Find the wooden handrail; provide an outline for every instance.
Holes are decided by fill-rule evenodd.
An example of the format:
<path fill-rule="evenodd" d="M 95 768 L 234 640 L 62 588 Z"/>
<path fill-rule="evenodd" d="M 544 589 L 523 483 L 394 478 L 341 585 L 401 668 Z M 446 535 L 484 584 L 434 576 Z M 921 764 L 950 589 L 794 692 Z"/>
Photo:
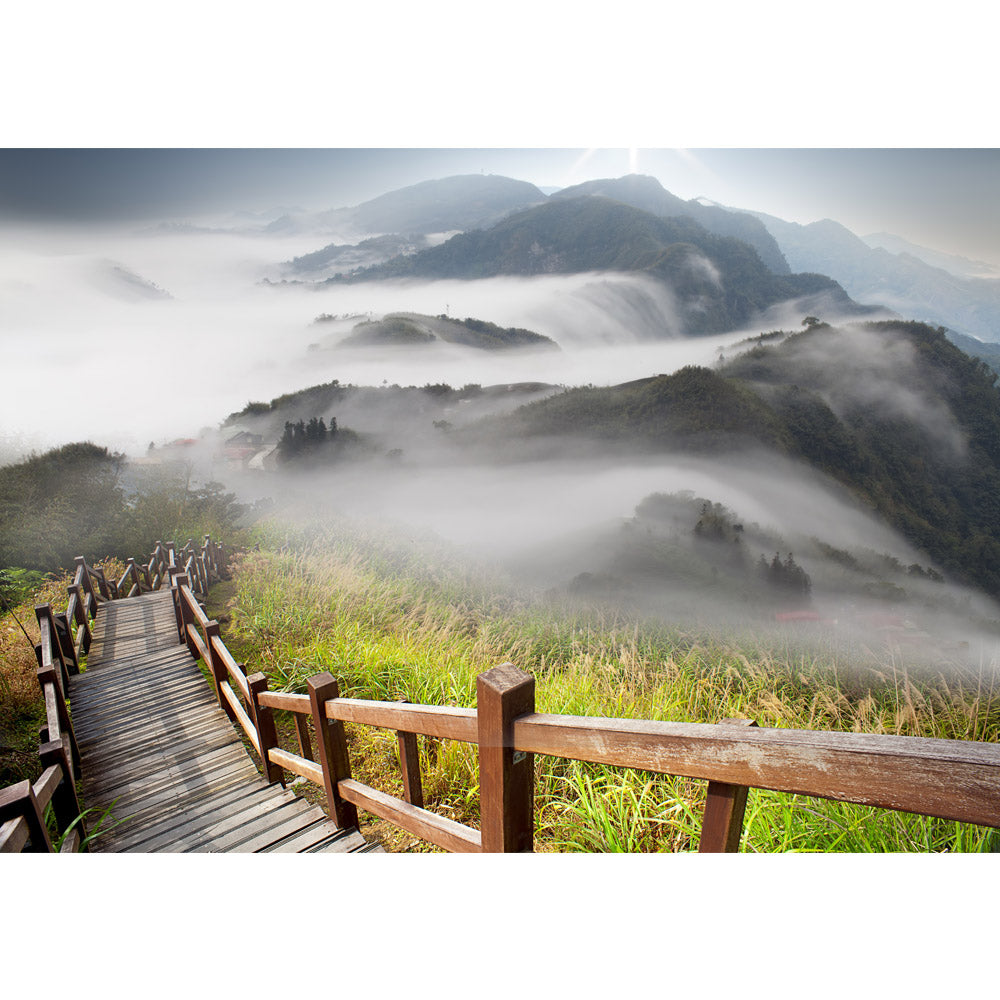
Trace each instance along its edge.
<path fill-rule="evenodd" d="M 222 661 L 232 682 L 236 684 L 243 698 L 249 701 L 250 693 L 246 677 L 235 659 L 229 651 L 220 636 L 214 636 L 211 640 L 211 648 Z"/>
<path fill-rule="evenodd" d="M 339 793 L 343 799 L 382 818 L 386 819 L 407 832 L 451 852 L 479 853 L 483 850 L 480 832 L 464 825 L 386 794 L 352 779 L 343 779 L 338 784 Z"/>
<path fill-rule="evenodd" d="M 1000 828 L 1000 746 L 968 741 L 858 733 L 757 728 L 746 720 L 727 720 L 721 724 L 664 722 L 523 712 L 511 719 L 509 735 L 496 744 L 517 757 L 536 753 L 709 781 L 711 791 L 729 801 L 718 819 L 710 815 L 714 831 L 704 836 L 701 850 L 737 850 L 746 788 L 758 788 L 876 806 Z M 331 722 L 349 722 L 483 745 L 478 711 L 472 709 L 373 701 L 335 697 L 323 702 L 323 717 Z M 353 790 L 344 799 L 394 821 L 412 816 L 401 799 L 373 797 L 339 780 L 336 786 Z M 307 695 L 264 691 L 259 704 L 303 716 L 312 712 Z M 270 752 L 270 760 L 316 782 L 322 768 L 279 749 Z"/>
<path fill-rule="evenodd" d="M 68 585 L 66 612 L 56 615 L 49 604 L 36 607 L 40 638 L 35 650 L 39 668 L 37 673 L 46 713 L 46 725 L 41 729 L 39 755 L 44 772 L 34 785 L 24 781 L 0 790 L 0 854 L 24 849 L 52 851 L 52 844 L 40 813 L 51 803 L 60 833 L 74 827 L 63 840 L 62 851 L 75 850 L 87 837 L 75 786 L 81 760 L 66 701 L 72 676 L 79 672 L 80 661 L 91 645 L 91 625 L 103 601 L 118 599 L 127 581 L 133 581 L 128 595 L 159 589 L 175 566 L 174 543 L 157 542 L 149 559 L 141 565 L 131 558 L 120 582 L 108 581 L 102 569 L 88 566 L 85 557 L 78 555 L 72 584 Z M 258 728 L 241 708 L 242 719 L 235 712 L 255 747 L 260 747 Z M 192 620 L 209 623 L 188 587 L 188 594 L 198 614 Z M 221 561 L 211 563 L 210 578 L 218 578 Z M 237 669 L 236 684 L 243 690 L 247 686 L 241 672 Z M 230 685 L 228 695 L 239 701 Z"/>
<path fill-rule="evenodd" d="M 321 766 L 312 761 L 279 748 L 272 748 L 268 753 L 268 759 L 275 764 L 321 786 L 324 780 Z"/>
<path fill-rule="evenodd" d="M 264 674 L 246 675 L 197 599 L 217 577 L 221 548 L 207 537 L 199 550 L 191 541 L 178 553 L 173 543 L 158 543 L 142 577 L 133 559 L 117 590 L 131 577 L 132 593 L 170 578 L 180 640 L 210 668 L 220 705 L 241 728 L 261 760 L 269 781 L 284 783 L 285 770 L 323 786 L 330 814 L 339 827 L 355 825 L 360 807 L 432 843 L 451 851 L 504 852 L 532 850 L 534 754 L 540 754 L 707 781 L 709 785 L 700 851 L 738 851 L 747 790 L 753 788 L 832 799 L 1000 828 L 1000 745 L 977 742 L 874 734 L 760 728 L 745 720 L 725 720 L 717 724 L 558 715 L 534 711 L 534 679 L 508 663 L 478 676 L 476 708 L 342 698 L 330 673 L 308 679 L 309 694 L 268 691 Z M 40 801 L 59 802 L 63 813 L 78 757 L 64 700 L 74 659 L 57 622 L 78 628 L 77 646 L 82 643 L 98 601 L 87 564 L 80 558 L 64 616 L 54 616 L 49 605 L 36 609 L 41 637 L 37 652 L 47 720 L 42 751 L 45 771 L 36 788 L 20 789 L 21 814 L 0 810 L 0 850 L 43 841 L 34 818 Z M 416 735 L 462 741 L 479 747 L 481 830 L 475 830 L 423 808 Z M 396 732 L 406 800 L 367 786 L 352 777 L 344 723 L 368 725 Z M 272 714 L 286 710 L 295 718 L 300 754 L 278 747 Z M 315 758 L 306 726 L 310 719 L 316 741 Z"/>

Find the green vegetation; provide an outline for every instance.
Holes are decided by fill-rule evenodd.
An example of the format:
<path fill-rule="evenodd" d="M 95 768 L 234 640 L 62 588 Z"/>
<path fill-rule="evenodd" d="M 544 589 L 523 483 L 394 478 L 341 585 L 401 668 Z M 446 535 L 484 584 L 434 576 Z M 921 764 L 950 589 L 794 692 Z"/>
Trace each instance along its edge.
<path fill-rule="evenodd" d="M 370 346 L 402 346 L 431 343 L 437 339 L 434 334 L 422 329 L 410 319 L 400 315 L 388 315 L 384 319 L 376 321 L 367 321 L 357 324 L 350 335 L 340 343 L 340 347 Z"/>
<path fill-rule="evenodd" d="M 66 588 L 72 581 L 70 576 L 59 573 L 42 575 L 42 583 L 25 588 L 17 599 L 0 597 L 0 787 L 25 779 L 34 780 L 40 775 L 38 729 L 45 721 L 45 708 L 36 674 L 37 664 L 33 646 L 41 640 L 33 607 L 50 602 L 56 610 L 65 610 L 67 596 Z M 125 567 L 119 560 L 105 560 L 101 565 L 109 577 L 119 578 Z M 28 637 L 21 631 L 23 625 Z"/>
<path fill-rule="evenodd" d="M 237 545 L 241 537 L 236 521 L 246 509 L 216 483 L 193 486 L 187 467 L 127 471 L 123 457 L 91 443 L 76 443 L 57 448 L 17 464 L 0 468 L 0 739 L 0 785 L 38 776 L 38 728 L 44 721 L 44 706 L 37 680 L 33 644 L 40 641 L 33 606 L 50 602 L 55 610 L 65 610 L 70 576 L 65 572 L 81 554 L 92 564 L 103 567 L 110 578 L 119 579 L 124 570 L 123 558 L 148 556 L 158 538 L 182 543 L 189 537 L 200 538 L 205 532 Z M 21 632 L 22 624 L 31 641 Z"/>
<path fill-rule="evenodd" d="M 573 388 L 468 429 L 454 439 L 501 452 L 509 459 L 547 448 L 553 455 L 564 452 L 570 439 L 589 443 L 594 454 L 610 442 L 620 452 L 690 452 L 715 455 L 759 447 L 806 463 L 842 484 L 860 504 L 873 510 L 960 581 L 1000 596 L 1000 397 L 996 374 L 982 361 L 968 357 L 946 339 L 944 332 L 922 324 L 893 321 L 838 328 L 816 321 L 772 346 L 756 337 L 752 348 L 712 370 L 694 367 L 617 386 Z"/>
<path fill-rule="evenodd" d="M 244 507 L 218 483 L 195 485 L 190 482 L 190 468 L 182 465 L 143 470 L 125 468 L 124 458 L 90 442 L 66 445 L 0 469 L 0 570 L 6 571 L 8 580 L 17 581 L 22 570 L 48 572 L 71 566 L 79 554 L 93 562 L 106 556 L 139 557 L 151 551 L 157 538 L 183 540 L 208 533 L 232 539 L 234 526 Z"/>
<path fill-rule="evenodd" d="M 259 528 L 260 551 L 247 554 L 237 566 L 227 637 L 239 658 L 268 673 L 272 687 L 302 692 L 307 677 L 327 669 L 339 679 L 344 696 L 463 706 L 475 705 L 475 676 L 498 663 L 511 661 L 536 676 L 538 711 L 712 723 L 726 717 L 753 717 L 760 725 L 995 741 L 1000 733 L 1000 697 L 992 670 L 941 666 L 941 673 L 915 678 L 904 663 L 890 656 L 846 663 L 833 651 L 796 647 L 785 640 L 731 641 L 560 601 L 534 598 L 459 560 L 446 548 L 395 536 L 386 526 L 312 520 L 308 529 L 273 523 Z M 536 760 L 536 845 L 542 851 L 689 850 L 696 848 L 705 791 L 703 783 L 539 756 Z M 751 791 L 743 849 L 749 851 L 986 851 L 995 844 L 992 831 L 971 826 L 785 794 Z M 434 810 L 475 826 L 478 816 L 476 748 L 421 738 L 425 803 Z M 349 725 L 353 772 L 361 779 L 394 794 L 401 793 L 393 733 Z M 377 833 L 394 849 L 418 848 L 415 841 L 378 823 Z"/>
<path fill-rule="evenodd" d="M 338 428 L 336 418 L 331 418 L 328 428 L 324 419 L 313 416 L 308 423 L 300 420 L 296 423 L 286 422 L 284 432 L 278 443 L 279 462 L 283 465 L 312 467 L 318 463 L 328 463 L 366 450 L 358 434 L 348 428 Z"/>
<path fill-rule="evenodd" d="M 340 342 L 339 347 L 376 346 L 407 346 L 442 341 L 485 350 L 500 350 L 529 347 L 544 347 L 553 349 L 558 346 L 550 338 L 526 329 L 513 327 L 505 328 L 493 323 L 472 318 L 461 320 L 453 319 L 444 314 L 435 317 L 414 313 L 391 313 L 379 320 L 358 323 L 347 338 Z"/>

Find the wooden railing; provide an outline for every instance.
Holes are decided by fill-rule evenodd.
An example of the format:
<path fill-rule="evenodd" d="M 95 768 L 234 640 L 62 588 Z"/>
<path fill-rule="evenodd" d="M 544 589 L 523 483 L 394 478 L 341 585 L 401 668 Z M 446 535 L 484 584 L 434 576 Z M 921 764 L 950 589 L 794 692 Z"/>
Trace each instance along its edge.
<path fill-rule="evenodd" d="M 357 826 L 357 809 L 365 810 L 438 847 L 457 852 L 521 852 L 533 849 L 534 754 L 541 754 L 703 780 L 708 783 L 699 852 L 738 852 L 748 791 L 753 788 L 808 795 L 1000 828 L 1000 746 L 968 741 L 853 733 L 760 728 L 748 719 L 726 719 L 715 725 L 543 714 L 534 712 L 534 678 L 508 663 L 478 676 L 476 709 L 340 698 L 337 681 L 327 672 L 309 678 L 307 695 L 269 691 L 263 673 L 247 674 L 224 645 L 217 622 L 208 619 L 182 572 L 174 576 L 178 632 L 193 656 L 208 664 L 220 705 L 246 734 L 270 782 L 284 782 L 284 771 L 300 776 L 324 788 L 330 817 L 341 827 Z M 423 808 L 417 734 L 478 745 L 480 803 L 479 831 Z M 357 781 L 352 776 L 344 722 L 396 731 L 404 795 L 400 799 Z M 290 712 L 296 723 L 298 754 L 277 745 L 274 711 Z M 315 754 L 309 734 L 309 721 L 316 740 Z"/>
<path fill-rule="evenodd" d="M 84 557 L 77 557 L 73 581 L 69 586 L 66 612 L 54 613 L 50 604 L 35 607 L 41 641 L 34 647 L 38 665 L 37 675 L 46 707 L 46 723 L 39 732 L 42 773 L 36 782 L 22 781 L 0 790 L 0 852 L 53 851 L 53 842 L 44 818 L 46 807 L 51 803 L 57 832 L 62 836 L 61 851 L 86 850 L 87 835 L 75 787 L 79 774 L 80 756 L 67 703 L 72 677 L 80 673 L 81 664 L 91 645 L 93 625 L 104 602 L 160 589 L 181 560 L 186 570 L 196 577 L 202 596 L 206 593 L 211 582 L 221 577 L 227 560 L 223 547 L 206 536 L 199 548 L 190 539 L 178 554 L 175 544 L 157 541 L 148 561 L 139 565 L 131 558 L 120 581 L 108 580 L 102 569 L 88 565 Z"/>
<path fill-rule="evenodd" d="M 699 852 L 738 851 L 748 788 L 770 789 L 910 812 L 1000 828 L 1000 746 L 966 741 L 851 733 L 759 728 L 747 720 L 726 720 L 718 724 L 680 723 L 543 714 L 534 712 L 534 678 L 508 663 L 478 676 L 476 710 L 340 698 L 336 681 L 327 672 L 308 680 L 308 695 L 257 690 L 257 710 L 283 710 L 311 720 L 317 737 L 318 761 L 303 747 L 297 755 L 260 741 L 268 761 L 324 787 L 331 816 L 341 825 L 355 825 L 359 807 L 392 822 L 409 833 L 450 851 L 517 852 L 532 850 L 535 753 L 708 781 Z M 481 822 L 478 831 L 422 809 L 415 734 L 478 744 Z M 405 798 L 387 795 L 352 779 L 343 725 L 346 721 L 397 731 Z"/>
<path fill-rule="evenodd" d="M 43 851 L 50 842 L 38 826 L 45 803 L 50 800 L 64 819 L 77 807 L 68 791 L 78 758 L 63 695 L 90 641 L 86 620 L 130 583 L 129 595 L 170 583 L 179 641 L 207 667 L 220 706 L 247 737 L 269 782 L 285 783 L 286 771 L 323 787 L 330 815 L 339 827 L 356 827 L 361 808 L 444 850 L 462 852 L 524 852 L 533 850 L 535 754 L 541 754 L 706 781 L 707 791 L 699 848 L 704 853 L 738 851 L 749 789 L 769 789 L 903 811 L 1000 828 L 1000 746 L 980 742 L 852 733 L 760 728 L 748 720 L 728 719 L 714 725 L 535 713 L 535 679 L 508 663 L 479 675 L 475 709 L 343 698 L 331 673 L 310 677 L 305 694 L 270 691 L 263 673 L 248 674 L 222 641 L 218 622 L 207 617 L 201 601 L 225 564 L 223 549 L 207 537 L 201 547 L 158 544 L 147 565 L 131 564 L 120 582 L 105 581 L 80 559 L 66 614 L 56 617 L 46 605 L 37 610 L 42 637 L 39 648 L 39 678 L 45 692 L 48 723 L 42 749 L 45 772 L 34 786 L 24 782 L 0 794 L 0 846 L 27 843 Z M 417 735 L 465 742 L 478 746 L 480 821 L 479 830 L 424 809 Z M 396 732 L 403 787 L 402 799 L 353 779 L 344 723 L 372 726 Z M 291 712 L 299 741 L 297 754 L 278 745 L 274 712 Z"/>
<path fill-rule="evenodd" d="M 39 664 L 37 674 L 45 702 L 46 723 L 39 733 L 42 774 L 34 784 L 26 780 L 0 790 L 0 853 L 23 850 L 26 846 L 35 851 L 53 851 L 53 846 L 44 818 L 45 809 L 51 802 L 58 832 L 64 835 L 61 851 L 76 851 L 86 835 L 75 785 L 79 772 L 80 756 L 66 703 L 66 694 L 70 674 L 79 673 L 79 664 L 69 631 L 61 633 L 49 604 L 35 608 L 42 640 L 36 648 Z"/>

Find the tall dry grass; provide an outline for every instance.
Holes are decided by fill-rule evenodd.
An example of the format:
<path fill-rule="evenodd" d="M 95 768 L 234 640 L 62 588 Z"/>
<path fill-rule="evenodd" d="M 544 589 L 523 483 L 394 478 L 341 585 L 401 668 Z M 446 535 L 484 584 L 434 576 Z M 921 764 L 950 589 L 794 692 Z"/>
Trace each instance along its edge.
<path fill-rule="evenodd" d="M 34 610 L 36 606 L 48 603 L 58 612 L 65 611 L 67 602 L 67 588 L 72 582 L 72 574 L 50 574 L 43 584 L 12 607 L 0 610 L 0 787 L 19 780 L 37 778 L 41 770 L 38 757 L 38 729 L 45 721 L 44 703 L 37 679 L 37 661 L 33 647 L 41 640 Z M 109 559 L 98 564 L 109 576 L 120 577 L 125 565 L 119 560 Z"/>
<path fill-rule="evenodd" d="M 344 696 L 473 707 L 477 674 L 501 662 L 512 662 L 536 676 L 536 706 L 542 712 L 700 722 L 747 716 L 764 726 L 997 740 L 1000 714 L 993 665 L 914 671 L 891 649 L 847 661 L 835 648 L 791 643 L 787 634 L 733 637 L 696 633 L 546 599 L 532 599 L 485 571 L 471 568 L 445 548 L 350 523 L 300 533 L 272 526 L 261 533 L 262 549 L 238 563 L 229 631 L 243 658 L 285 690 L 303 690 L 307 677 L 327 669 L 339 680 Z M 539 757 L 536 778 L 537 845 L 540 850 L 689 850 L 697 845 L 705 783 Z M 748 807 L 744 850 L 965 850 L 989 848 L 994 842 L 988 830 L 817 800 L 754 790 Z M 421 738 L 425 799 L 433 809 L 474 826 L 479 819 L 475 747 Z M 394 733 L 349 726 L 354 768 L 363 779 L 398 795 L 400 788 Z M 390 846 L 413 846 L 403 837 L 390 837 Z"/>

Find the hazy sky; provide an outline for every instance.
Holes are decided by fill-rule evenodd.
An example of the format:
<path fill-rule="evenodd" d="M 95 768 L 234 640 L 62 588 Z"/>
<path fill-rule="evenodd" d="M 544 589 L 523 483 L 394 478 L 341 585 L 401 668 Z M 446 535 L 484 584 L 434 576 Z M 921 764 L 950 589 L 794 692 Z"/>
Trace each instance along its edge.
<path fill-rule="evenodd" d="M 666 188 L 682 198 L 704 197 L 735 207 L 764 211 L 797 223 L 832 217 L 860 235 L 887 230 L 918 243 L 1000 264 L 1000 151 L 992 149 L 389 149 L 0 149 L 0 215 L 53 221 L 142 220 L 195 217 L 207 213 L 266 210 L 279 206 L 324 209 L 356 204 L 389 190 L 428 179 L 463 173 L 499 173 L 547 187 L 562 187 L 586 180 L 637 172 L 655 175 Z"/>

